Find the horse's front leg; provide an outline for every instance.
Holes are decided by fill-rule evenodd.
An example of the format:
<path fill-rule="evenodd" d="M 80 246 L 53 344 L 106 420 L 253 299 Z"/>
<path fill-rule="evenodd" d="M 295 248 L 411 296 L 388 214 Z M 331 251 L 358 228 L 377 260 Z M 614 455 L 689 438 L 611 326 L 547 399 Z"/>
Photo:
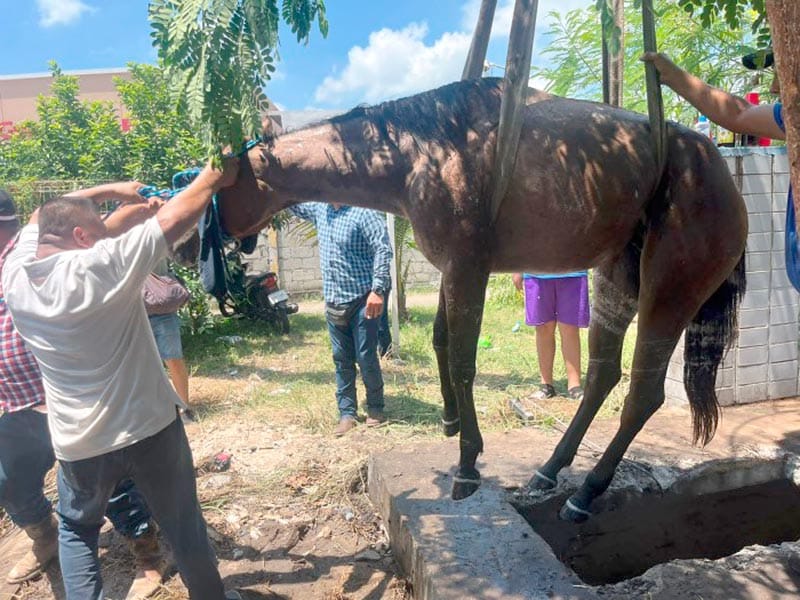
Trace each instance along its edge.
<path fill-rule="evenodd" d="M 445 435 L 450 438 L 460 432 L 460 420 L 457 402 L 450 375 L 448 344 L 449 345 L 446 303 L 444 288 L 444 282 L 441 283 L 438 308 L 433 327 L 433 347 L 435 352 L 439 374 L 441 391 L 443 402 L 442 428 Z"/>
<path fill-rule="evenodd" d="M 630 272 L 621 260 L 609 269 L 601 267 L 595 270 L 592 316 L 589 332 L 589 358 L 584 397 L 574 417 L 548 461 L 535 472 L 528 485 L 533 489 L 545 490 L 555 488 L 559 471 L 571 463 L 587 430 L 610 391 L 614 388 L 621 378 L 621 355 L 626 331 L 636 312 L 637 304 L 637 285 L 628 277 Z"/>
<path fill-rule="evenodd" d="M 465 260 L 464 264 L 470 264 L 470 269 L 463 269 L 444 275 L 442 284 L 445 292 L 448 338 L 448 355 L 450 380 L 457 404 L 461 427 L 459 467 L 453 480 L 452 499 L 457 500 L 466 498 L 475 492 L 480 485 L 480 475 L 475 466 L 478 456 L 483 450 L 483 442 L 478 426 L 473 397 L 473 383 L 476 371 L 476 353 L 482 318 L 485 293 L 489 272 L 474 262 Z"/>

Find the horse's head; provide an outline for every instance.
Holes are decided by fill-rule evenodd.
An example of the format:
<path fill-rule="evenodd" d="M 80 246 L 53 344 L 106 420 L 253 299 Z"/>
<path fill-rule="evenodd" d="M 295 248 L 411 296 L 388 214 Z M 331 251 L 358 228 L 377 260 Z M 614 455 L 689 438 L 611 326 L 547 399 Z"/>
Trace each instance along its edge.
<path fill-rule="evenodd" d="M 223 189 L 219 194 L 219 204 L 221 224 L 226 233 L 239 239 L 258 232 L 268 225 L 275 214 L 284 208 L 277 200 L 269 183 L 268 172 L 270 161 L 274 161 L 266 144 L 258 144 L 241 157 L 238 176 L 234 185 Z"/>

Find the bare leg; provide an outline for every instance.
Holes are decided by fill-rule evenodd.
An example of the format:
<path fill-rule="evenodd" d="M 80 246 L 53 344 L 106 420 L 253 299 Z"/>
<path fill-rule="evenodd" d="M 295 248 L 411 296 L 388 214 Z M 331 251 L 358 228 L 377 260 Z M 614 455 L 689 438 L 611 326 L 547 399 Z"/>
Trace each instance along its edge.
<path fill-rule="evenodd" d="M 551 321 L 535 327 L 536 335 L 536 347 L 541 380 L 543 384 L 553 385 L 553 372 L 556 346 L 555 337 L 556 321 Z"/>
<path fill-rule="evenodd" d="M 581 368 L 580 357 L 581 353 L 580 338 L 580 329 L 576 326 L 562 323 L 558 323 L 558 327 L 560 335 L 562 355 L 565 362 L 568 385 L 568 390 L 581 385 Z"/>
<path fill-rule="evenodd" d="M 167 367 L 171 381 L 179 397 L 188 405 L 189 401 L 189 376 L 187 367 L 183 358 L 178 359 L 167 359 L 164 361 Z"/>

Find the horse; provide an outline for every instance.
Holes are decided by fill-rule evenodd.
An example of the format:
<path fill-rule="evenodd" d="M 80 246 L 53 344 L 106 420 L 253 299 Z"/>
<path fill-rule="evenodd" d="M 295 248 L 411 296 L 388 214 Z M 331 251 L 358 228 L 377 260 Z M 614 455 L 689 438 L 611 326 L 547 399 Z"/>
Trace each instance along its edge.
<path fill-rule="evenodd" d="M 554 488 L 560 470 L 571 463 L 581 440 L 605 398 L 620 379 L 623 337 L 637 312 L 638 326 L 630 383 L 618 430 L 601 458 L 563 508 L 562 517 L 578 521 L 588 518 L 592 500 L 606 490 L 624 453 L 645 422 L 663 402 L 667 362 L 685 329 L 685 385 L 693 416 L 694 442 L 709 442 L 720 414 L 714 387 L 717 368 L 735 332 L 737 308 L 745 289 L 744 251 L 747 232 L 746 207 L 722 158 L 710 139 L 675 123 L 668 123 L 666 161 L 660 169 L 646 116 L 607 105 L 568 99 L 528 89 L 515 167 L 496 219 L 490 213 L 497 128 L 503 85 L 500 79 L 487 78 L 455 83 L 413 96 L 366 107 L 273 138 L 251 149 L 241 163 L 237 184 L 223 190 L 219 202 L 222 226 L 237 238 L 261 230 L 278 211 L 310 199 L 366 207 L 408 217 L 421 252 L 442 274 L 433 337 L 443 400 L 442 426 L 445 436 L 460 434 L 460 456 L 450 495 L 455 501 L 469 497 L 481 484 L 475 461 L 484 448 L 473 400 L 476 353 L 489 274 L 495 272 L 558 273 L 592 268 L 594 289 L 585 393 L 575 416 L 548 461 L 534 472 L 528 485 L 536 489 Z"/>

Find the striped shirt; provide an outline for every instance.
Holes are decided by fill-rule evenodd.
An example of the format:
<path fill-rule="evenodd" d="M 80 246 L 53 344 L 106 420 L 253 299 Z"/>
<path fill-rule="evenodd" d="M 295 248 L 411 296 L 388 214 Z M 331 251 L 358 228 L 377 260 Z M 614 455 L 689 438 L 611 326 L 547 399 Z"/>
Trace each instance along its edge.
<path fill-rule="evenodd" d="M 376 211 L 359 207 L 341 206 L 337 209 L 328 203 L 308 202 L 288 208 L 292 214 L 314 224 L 317 234 L 323 283 L 323 297 L 329 304 L 344 304 L 360 298 L 372 290 L 387 290 L 391 287 L 390 266 L 392 254 L 384 215 Z"/>
<path fill-rule="evenodd" d="M 14 326 L 12 318 L 7 306 L 1 283 L 0 284 L 0 411 L 8 413 L 15 412 L 45 404 L 45 394 L 40 369 L 33 355 L 28 349 Z M 6 257 L 14 246 L 15 239 L 12 239 L 0 254 L 0 273 Z"/>

